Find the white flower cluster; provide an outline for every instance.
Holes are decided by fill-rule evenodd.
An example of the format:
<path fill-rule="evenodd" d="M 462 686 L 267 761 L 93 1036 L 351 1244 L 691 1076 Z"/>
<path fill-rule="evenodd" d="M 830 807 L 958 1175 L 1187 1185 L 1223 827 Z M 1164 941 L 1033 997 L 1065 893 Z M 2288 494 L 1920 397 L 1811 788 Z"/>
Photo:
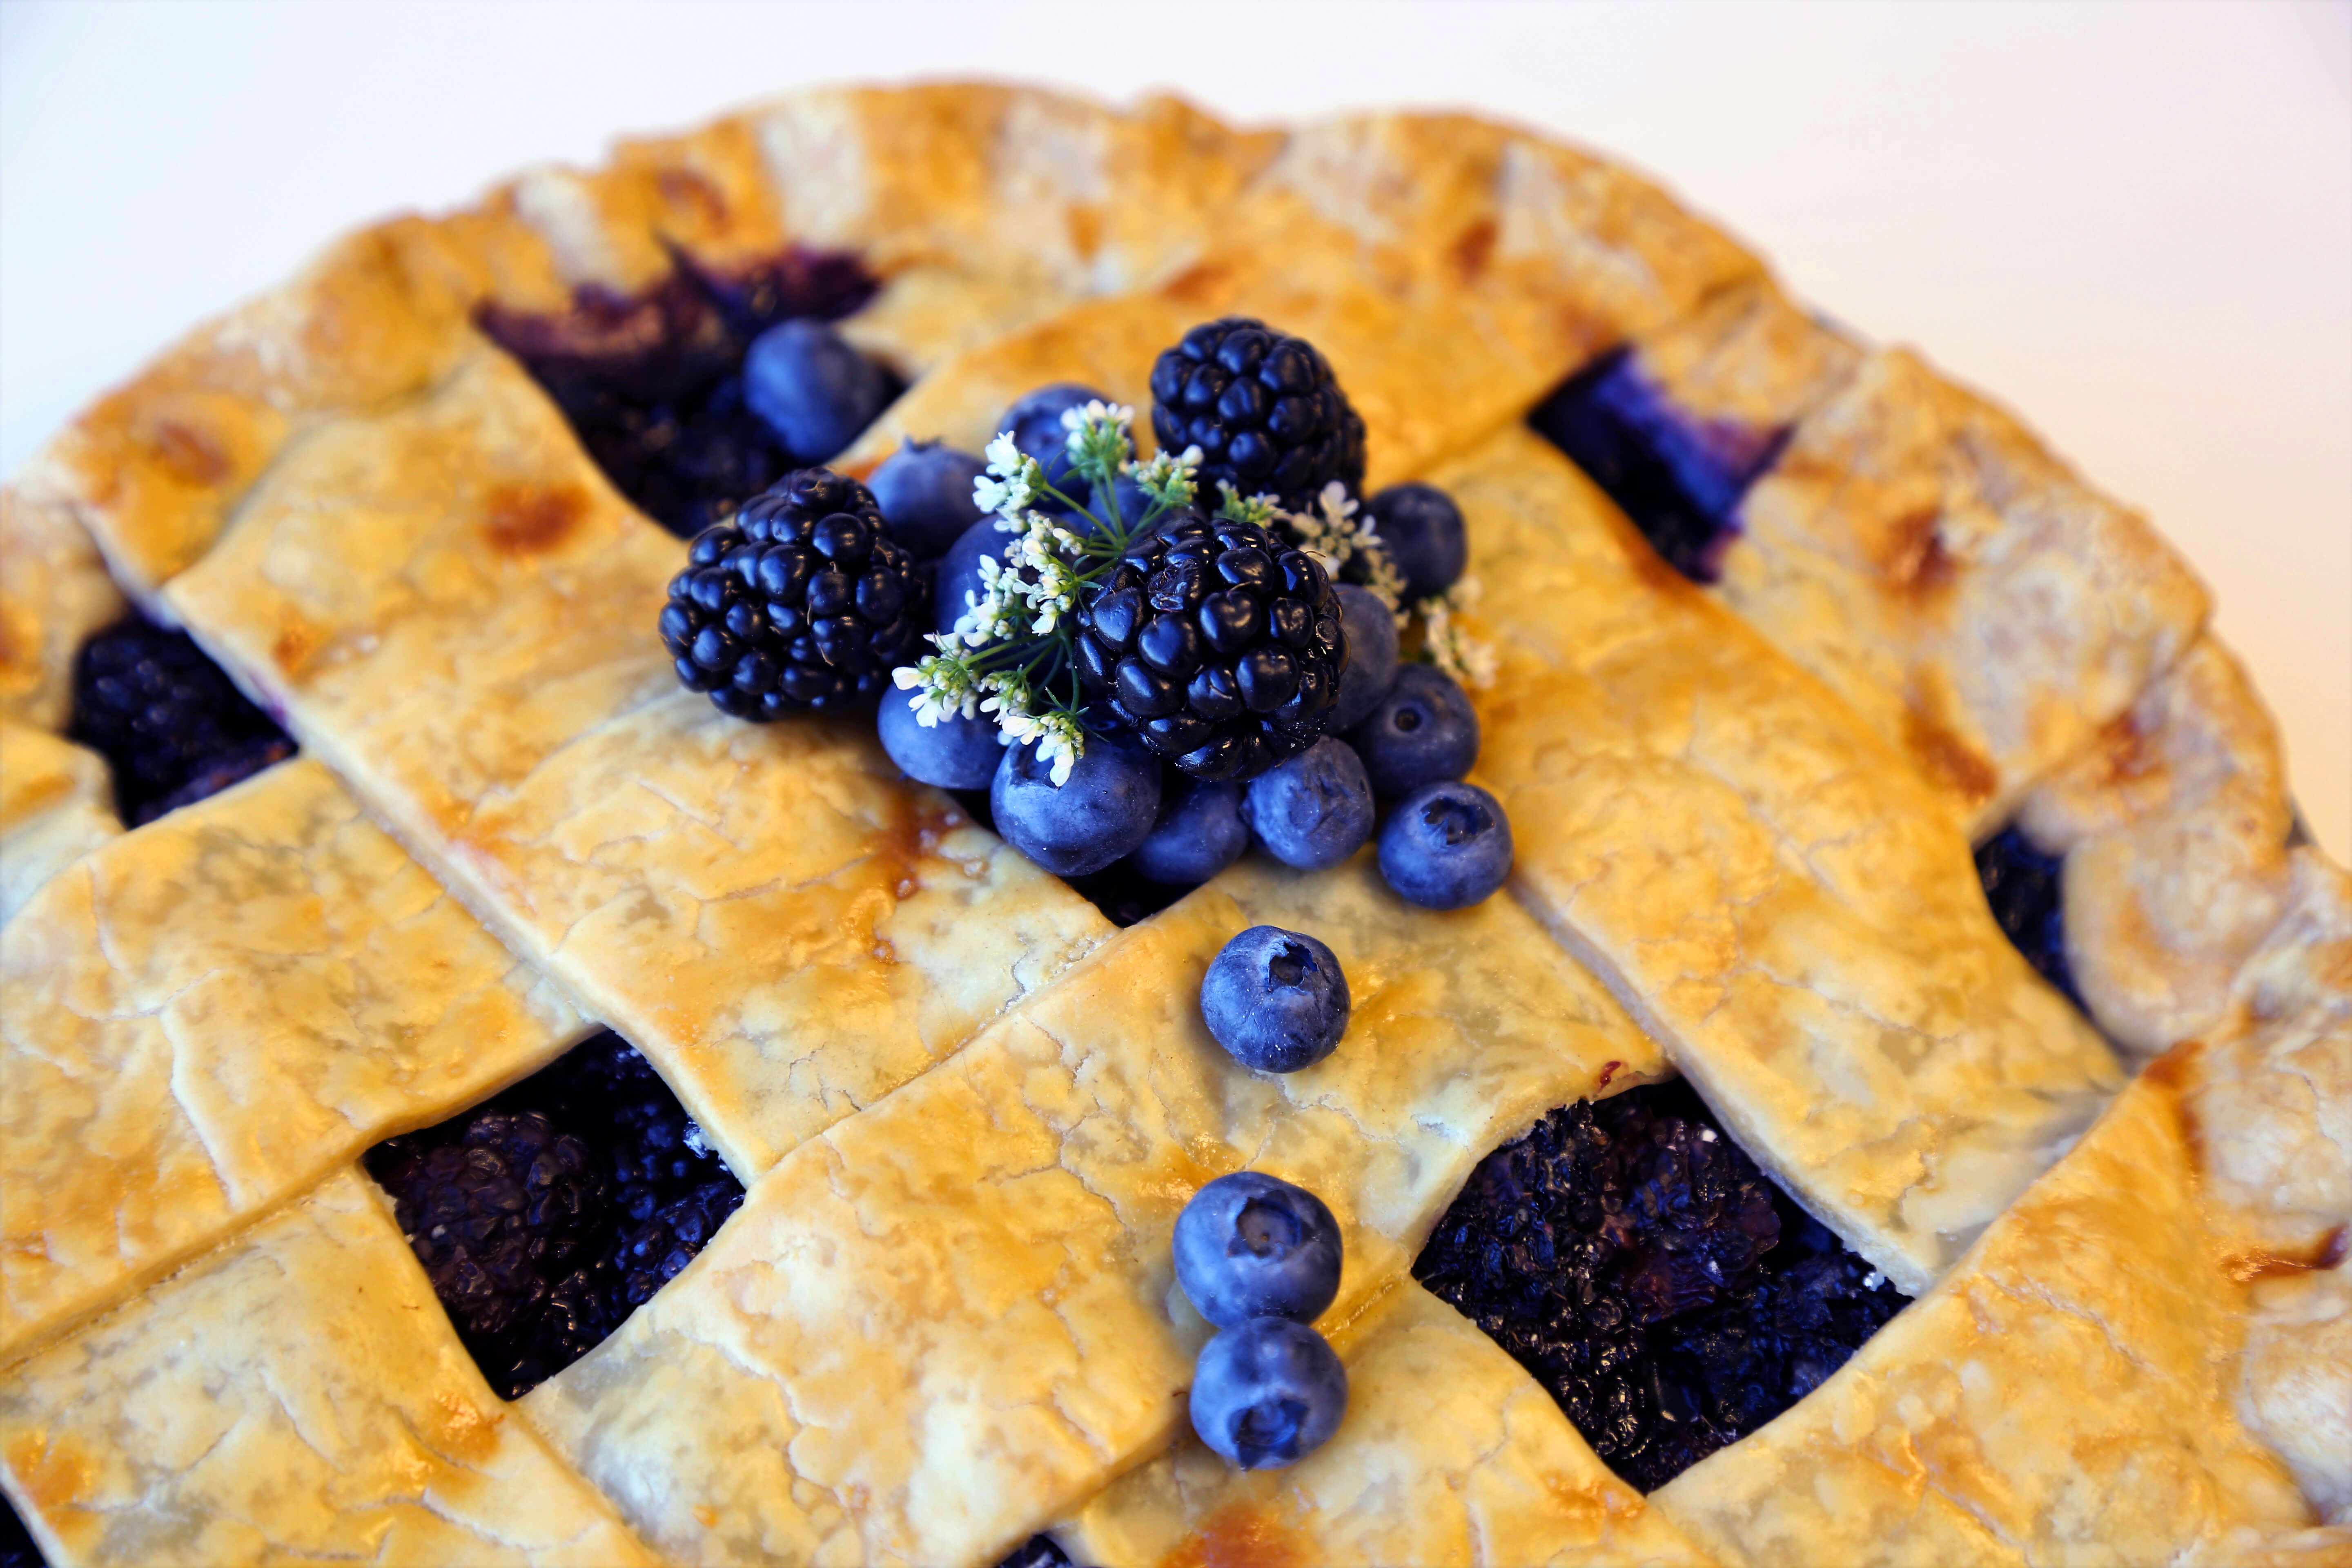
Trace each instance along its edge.
<path fill-rule="evenodd" d="M 1336 480 L 1326 484 L 1311 511 L 1280 513 L 1305 550 L 1318 557 L 1335 580 L 1345 564 L 1360 558 L 1366 581 L 1362 584 L 1391 609 L 1402 629 L 1407 618 L 1402 604 L 1404 584 L 1377 531 L 1377 521 L 1348 494 L 1343 484 Z"/>
<path fill-rule="evenodd" d="M 1085 730 L 1075 710 L 1043 705 L 1029 679 L 1048 650 L 1037 645 L 1064 639 L 1087 579 L 1088 543 L 1032 505 L 1050 489 L 1041 465 L 1017 449 L 1010 432 L 1002 432 L 986 447 L 987 471 L 974 482 L 974 503 L 997 516 L 996 528 L 1014 536 L 1000 555 L 979 560 L 980 590 L 966 592 L 964 606 L 951 630 L 929 637 L 938 652 L 892 672 L 897 688 L 916 692 L 915 717 L 927 728 L 953 718 L 992 717 L 1002 743 L 1034 743 L 1056 786 L 1066 782 L 1085 748 Z M 1202 456 L 1197 447 L 1175 457 L 1163 453 L 1140 465 L 1130 459 L 1132 408 L 1097 400 L 1064 412 L 1065 441 L 1076 469 L 1099 478 L 1097 505 L 1118 506 L 1109 476 L 1129 476 L 1155 503 L 1154 511 L 1191 501 Z M 1120 533 L 1142 521 L 1115 516 L 1094 520 Z"/>
<path fill-rule="evenodd" d="M 1442 595 L 1421 600 L 1412 608 L 1423 624 L 1423 650 L 1432 663 L 1466 687 L 1482 689 L 1492 688 L 1497 674 L 1497 656 L 1492 645 L 1473 636 L 1455 617 L 1474 608 L 1483 591 L 1477 577 L 1465 575 Z"/>

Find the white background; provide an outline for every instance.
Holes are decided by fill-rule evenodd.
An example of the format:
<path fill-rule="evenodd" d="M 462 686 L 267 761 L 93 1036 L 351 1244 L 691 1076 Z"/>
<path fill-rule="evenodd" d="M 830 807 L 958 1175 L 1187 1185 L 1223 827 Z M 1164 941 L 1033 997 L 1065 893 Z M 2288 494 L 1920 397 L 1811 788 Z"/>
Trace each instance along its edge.
<path fill-rule="evenodd" d="M 491 0 L 457 4 L 0 1 L 0 472 L 13 471 L 75 407 L 199 319 L 283 277 L 332 233 L 402 206 L 445 206 L 535 160 L 592 161 L 614 133 L 676 128 L 798 83 L 971 72 L 1045 80 L 1113 98 L 1169 86 L 1237 119 L 1387 104 L 1468 106 L 1535 122 L 1633 162 L 1773 258 L 1795 290 L 1874 337 L 1908 342 L 2018 409 L 2104 487 L 2150 511 L 2217 589 L 2221 626 L 2283 719 L 2302 809 L 2336 858 L 2352 853 L 2352 5 L 2151 5 L 1370 4 L 551 5 Z"/>

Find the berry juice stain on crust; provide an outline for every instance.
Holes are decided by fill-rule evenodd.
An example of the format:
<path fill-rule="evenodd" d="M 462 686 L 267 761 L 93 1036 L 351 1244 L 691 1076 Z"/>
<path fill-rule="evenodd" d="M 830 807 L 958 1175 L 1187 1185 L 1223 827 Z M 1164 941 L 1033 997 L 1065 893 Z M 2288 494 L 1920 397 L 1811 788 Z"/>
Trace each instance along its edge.
<path fill-rule="evenodd" d="M 66 735 L 105 757 L 112 772 L 120 818 L 134 827 L 218 792 L 296 752 L 294 742 L 267 713 L 248 700 L 185 633 L 164 629 L 134 615 L 90 636 L 76 657 L 73 713 Z"/>
<path fill-rule="evenodd" d="M 565 313 L 541 315 L 484 307 L 477 322 L 490 339 L 516 357 L 552 398 L 601 469 L 628 500 L 675 533 L 689 538 L 793 469 L 833 455 L 795 453 L 747 401 L 743 362 L 760 334 L 788 319 L 838 320 L 867 303 L 879 285 L 855 255 L 794 250 L 763 263 L 729 272 L 713 271 L 680 254 L 668 279 L 634 296 L 583 288 Z"/>
<path fill-rule="evenodd" d="M 1521 1139 L 1482 1162 L 1414 1264 L 1415 1278 L 1473 1320 L 1541 1383 L 1606 1463 L 1645 1493 L 1767 1422 L 1816 1387 L 1908 1301 L 1778 1189 L 1725 1134 L 1688 1085 L 1673 1081 L 1554 1110 Z"/>
<path fill-rule="evenodd" d="M 1992 913 L 1999 926 L 2038 973 L 2081 1008 L 2083 1005 L 2071 973 L 2064 945 L 2062 871 L 2063 858 L 2041 853 L 2014 826 L 2003 829 L 1974 851 L 1975 863 Z"/>
<path fill-rule="evenodd" d="M 1631 353 L 1620 349 L 1579 371 L 1528 414 L 1529 427 L 1561 449 L 1615 501 L 1668 563 L 1695 583 L 1710 584 L 1719 580 L 1723 552 L 1738 531 L 1735 510 L 1750 484 L 1772 465 L 1787 437 L 1784 430 L 1760 430 L 1717 421 L 1694 421 L 1680 414 L 1643 374 Z"/>
<path fill-rule="evenodd" d="M 501 1397 L 514 1400 L 588 1352 L 693 1258 L 742 1200 L 743 1191 L 646 1060 L 618 1035 L 595 1035 L 538 1074 L 436 1127 L 386 1140 L 365 1156 L 368 1171 L 394 1199 L 396 1218 L 476 1363 Z"/>

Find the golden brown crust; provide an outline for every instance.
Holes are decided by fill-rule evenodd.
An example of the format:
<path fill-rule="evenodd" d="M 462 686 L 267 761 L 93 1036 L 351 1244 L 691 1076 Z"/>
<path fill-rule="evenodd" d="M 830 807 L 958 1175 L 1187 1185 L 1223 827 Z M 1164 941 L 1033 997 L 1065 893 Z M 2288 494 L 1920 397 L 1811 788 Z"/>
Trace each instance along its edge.
<path fill-rule="evenodd" d="M 2286 913 L 2237 975 L 2222 1016 L 2184 1073 L 2212 1196 L 2230 1211 L 2231 1226 L 2247 1246 L 2293 1258 L 2323 1255 L 2352 1233 L 2352 878 L 2306 847 L 2294 852 Z"/>
<path fill-rule="evenodd" d="M 1244 1164 L 1284 1175 L 1318 1193 L 1343 1226 L 1347 1267 L 1328 1321 L 1343 1321 L 1397 1279 L 1477 1158 L 1557 1104 L 1657 1074 L 1660 1058 L 1617 1006 L 1507 900 L 1437 916 L 1388 894 L 1366 858 L 1313 877 L 1246 864 L 1112 943 L 940 1067 L 791 1153 L 752 1188 L 743 1209 L 679 1279 L 594 1352 L 530 1394 L 521 1407 L 653 1542 L 678 1558 L 988 1563 L 1174 1436 L 1193 1354 L 1209 1332 L 1173 1284 L 1168 1238 L 1177 1214 L 1202 1183 Z M 1325 1062 L 1286 1077 L 1245 1071 L 1209 1037 L 1196 1003 L 1202 973 L 1231 935 L 1257 922 L 1314 930 L 1339 956 L 1355 1004 L 1348 1037 Z"/>
<path fill-rule="evenodd" d="M 103 759 L 39 729 L 0 716 L 0 925 L 4 925 L 59 870 L 122 831 L 115 813 L 111 778 Z"/>
<path fill-rule="evenodd" d="M 107 843 L 46 884 L 0 937 L 0 1362 L 119 1301 L 388 1134 L 437 1121 L 550 1060 L 586 1027 L 547 982 L 510 955 L 377 828 L 320 763 L 303 758 Z"/>
<path fill-rule="evenodd" d="M 2084 484 L 2006 412 L 1942 378 L 1906 350 L 1870 353 L 1843 388 L 1801 420 L 1772 468 L 1750 489 L 1740 509 L 1741 539 L 1725 555 L 1722 596 L 1777 645 L 1836 689 L 1948 796 L 1978 837 L 2000 824 L 2034 781 L 2091 747 L 2096 734 L 2192 644 L 2209 608 L 2204 587 L 2146 521 Z"/>
<path fill-rule="evenodd" d="M 748 1180 L 801 1141 L 920 1072 L 1101 940 L 1110 927 L 1089 904 L 887 763 L 866 724 L 814 720 L 767 728 L 730 720 L 679 687 L 653 627 L 686 548 L 618 500 L 538 388 L 505 357 L 484 353 L 429 395 L 383 415 L 323 424 L 279 463 L 208 559 L 173 582 L 167 600 L 247 689 L 266 695 L 309 752 L 333 767 L 405 844 L 509 943 L 649 1055 L 735 1170 Z"/>
<path fill-rule="evenodd" d="M 2352 1270 L 2340 1264 L 2330 1269 L 2299 1270 L 2256 1284 L 2239 1405 L 2242 1419 L 2286 1461 L 2315 1510 L 2333 1524 L 2352 1529 Z M 2352 1533 L 2338 1540 L 2352 1558 Z"/>
<path fill-rule="evenodd" d="M 2167 1093 L 2143 1081 L 2126 1090 L 2085 1140 L 1995 1223 L 1950 1276 L 1877 1333 L 1811 1395 L 1765 1428 L 1685 1472 L 1651 1500 L 1703 1543 L 1732 1559 L 1760 1564 L 1937 1563 L 2164 1563 L 2314 1522 L 2284 1468 L 2237 1421 L 2231 1384 L 2243 1329 L 2239 1287 L 2224 1271 L 2202 1222 L 2188 1143 Z"/>
<path fill-rule="evenodd" d="M 54 1563 L 207 1567 L 227 1563 L 358 1561 L 542 1565 L 546 1568 L 650 1568 L 655 1562 L 598 1495 L 499 1404 L 456 1337 L 378 1191 L 350 1170 L 150 1294 L 14 1372 L 0 1388 L 0 1479 Z"/>
<path fill-rule="evenodd" d="M 1479 1328 L 1408 1279 L 1333 1340 L 1349 1368 L 1348 1415 L 1328 1445 L 1283 1472 L 1239 1472 L 1188 1434 L 1164 1455 L 1116 1481 L 1054 1532 L 1075 1561 L 1107 1568 L 1207 1568 L 1235 1563 L 1272 1568 L 1389 1568 L 1404 1563 L 1459 1563 L 1464 1568 L 1581 1568 L 1585 1565 L 1704 1568 L 1710 1562 L 1667 1518 L 1603 1465 L 1543 1389 Z"/>
<path fill-rule="evenodd" d="M 2121 1079 L 2111 1053 L 2063 1001 L 2035 977 L 1990 920 L 1963 837 L 1885 742 L 1734 617 L 1659 561 L 1588 481 L 1536 436 L 1512 430 L 1429 476 L 1461 503 L 1487 595 L 1481 611 L 1502 647 L 1502 678 L 1479 700 L 1486 737 L 1478 770 L 1508 807 L 1517 848 L 1513 884 L 1570 948 L 1608 977 L 1752 1154 L 1906 1293 L 1923 1291 L 2093 1117 Z"/>
<path fill-rule="evenodd" d="M 2018 826 L 2045 852 L 2065 854 L 2063 900 L 2069 965 L 2086 1005 L 2112 1039 L 2142 1055 L 2155 1055 L 2218 1024 L 2237 968 L 2279 919 L 2290 889 L 2287 841 L 2292 822 L 2276 728 L 2236 659 L 2208 635 L 2103 731 L 2090 752 L 2037 787 L 2023 802 Z"/>
<path fill-rule="evenodd" d="M 94 543 L 66 505 L 33 499 L 13 484 L 0 488 L 0 715 L 42 730 L 62 731 L 71 714 L 73 663 L 80 644 L 90 633 L 121 616 L 125 604 Z"/>

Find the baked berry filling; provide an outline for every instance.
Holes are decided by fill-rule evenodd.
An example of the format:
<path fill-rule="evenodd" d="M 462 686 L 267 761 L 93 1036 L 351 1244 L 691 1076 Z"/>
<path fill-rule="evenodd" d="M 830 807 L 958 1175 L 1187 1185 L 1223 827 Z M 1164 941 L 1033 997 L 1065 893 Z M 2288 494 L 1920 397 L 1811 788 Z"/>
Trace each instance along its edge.
<path fill-rule="evenodd" d="M 852 313 L 870 300 L 878 284 L 854 255 L 794 249 L 763 263 L 730 271 L 713 270 L 678 254 L 673 272 L 658 285 L 631 296 L 583 288 L 567 312 L 543 315 L 484 307 L 478 319 L 483 332 L 516 357 L 557 404 L 583 446 L 614 486 L 638 508 L 683 538 L 723 519 L 788 471 L 832 457 L 834 452 L 799 452 L 757 407 L 746 382 L 745 358 L 762 333 L 789 320 L 833 321 Z M 901 384 L 878 365 L 885 403 Z"/>
<path fill-rule="evenodd" d="M 1481 1163 L 1415 1262 L 1414 1277 L 1465 1313 L 1542 1384 L 1604 1461 L 1645 1493 L 1771 1419 L 1822 1383 L 1908 1300 L 1781 1192 L 1728 1137 L 1688 1085 L 1676 1080 L 1558 1110 Z"/>
<path fill-rule="evenodd" d="M 2014 826 L 2002 830 L 1974 851 L 1975 863 L 1992 913 L 1999 926 L 2038 973 L 2081 1008 L 2083 1003 L 2073 978 L 2064 948 L 2062 858 L 2041 853 Z"/>
<path fill-rule="evenodd" d="M 742 1200 L 743 1191 L 651 1066 L 618 1035 L 594 1035 L 542 1071 L 438 1126 L 386 1140 L 367 1153 L 365 1166 L 394 1200 L 396 1218 L 477 1365 L 501 1397 L 514 1400 L 588 1352 L 690 1261 Z"/>
<path fill-rule="evenodd" d="M 4 1496 L 0 1496 L 0 1568 L 47 1568 L 46 1561 L 10 1501 Z M 1035 1564 L 1053 1563 L 1055 1558 L 1034 1559 Z M 1023 1568 L 1031 1568 L 1025 1561 Z"/>
<path fill-rule="evenodd" d="M 120 817 L 134 826 L 218 792 L 296 752 L 294 742 L 267 713 L 248 700 L 185 633 L 160 627 L 135 614 L 92 635 L 81 647 L 76 660 L 73 711 L 67 736 L 100 753 L 110 765 Z"/>
<path fill-rule="evenodd" d="M 1001 1562 L 997 1568 L 1071 1568 L 1071 1559 L 1047 1536 L 1041 1534 L 1032 1538 Z"/>
<path fill-rule="evenodd" d="M 1724 552 L 1738 531 L 1737 506 L 1749 486 L 1772 462 L 1788 437 L 1786 430 L 1757 428 L 1724 421 L 1695 421 L 1677 412 L 1663 392 L 1645 379 L 1629 351 L 1619 350 L 1581 369 L 1545 399 L 1528 416 L 1530 427 L 1560 448 L 1616 502 L 1669 564 L 1693 581 L 1708 584 L 1719 579 Z"/>

